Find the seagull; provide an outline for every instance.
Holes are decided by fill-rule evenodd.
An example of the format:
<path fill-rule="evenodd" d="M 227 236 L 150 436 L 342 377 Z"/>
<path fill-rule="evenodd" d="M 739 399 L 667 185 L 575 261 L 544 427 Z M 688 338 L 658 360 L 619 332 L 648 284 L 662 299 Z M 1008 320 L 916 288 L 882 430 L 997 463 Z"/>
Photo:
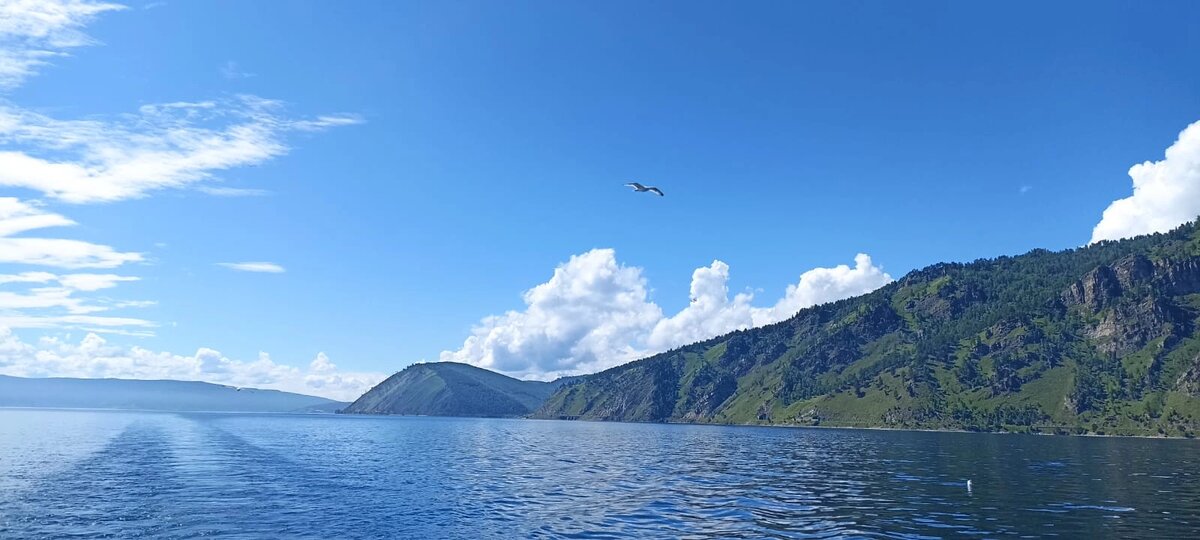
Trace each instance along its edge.
<path fill-rule="evenodd" d="M 659 188 L 652 186 L 648 187 L 636 182 L 631 182 L 624 185 L 631 187 L 634 191 L 639 192 L 650 192 L 655 193 L 660 196 L 664 196 L 664 194 Z"/>

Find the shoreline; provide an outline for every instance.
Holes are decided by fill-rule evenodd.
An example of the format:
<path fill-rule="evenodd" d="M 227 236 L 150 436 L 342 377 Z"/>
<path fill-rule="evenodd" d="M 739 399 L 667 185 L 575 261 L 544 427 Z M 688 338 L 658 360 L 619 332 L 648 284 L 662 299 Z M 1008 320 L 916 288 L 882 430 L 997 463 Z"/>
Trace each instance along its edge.
<path fill-rule="evenodd" d="M 1065 437 L 1124 438 L 1191 441 L 1200 440 L 1200 437 L 1160 435 L 1134 435 L 1087 433 L 1060 433 L 975 430 L 956 428 L 930 428 L 908 427 L 831 425 L 774 424 L 740 423 L 694 422 L 665 421 L 661 422 L 626 421 L 616 420 L 544 418 L 525 417 L 522 419 L 550 421 L 640 424 L 660 424 L 694 426 L 743 427 L 790 429 L 862 430 L 867 431 L 883 431 L 978 434 L 1044 436 Z"/>
<path fill-rule="evenodd" d="M 213 411 L 105 408 L 38 407 L 34 406 L 0 406 L 0 410 L 34 410 L 57 411 L 103 412 L 158 413 L 185 414 L 189 413 L 249 415 L 258 414 L 306 416 L 376 418 L 380 417 L 485 419 L 604 423 L 637 424 L 666 424 L 664 425 L 793 429 L 846 430 L 978 434 L 1102 438 L 1117 438 L 1196 441 L 1199 437 L 1160 435 L 1129 435 L 1119 434 L 1026 432 L 1006 431 L 980 431 L 957 428 L 936 428 L 833 425 L 771 424 L 665 421 L 661 422 L 627 421 L 618 420 L 543 418 L 524 416 L 467 416 L 353 413 L 242 411 Z"/>

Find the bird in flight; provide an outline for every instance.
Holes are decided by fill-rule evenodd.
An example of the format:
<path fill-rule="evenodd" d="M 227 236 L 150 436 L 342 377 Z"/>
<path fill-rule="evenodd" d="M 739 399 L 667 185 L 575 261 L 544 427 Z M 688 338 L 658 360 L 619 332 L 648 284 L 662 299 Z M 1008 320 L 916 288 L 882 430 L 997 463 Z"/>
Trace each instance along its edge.
<path fill-rule="evenodd" d="M 634 191 L 639 192 L 650 192 L 655 193 L 660 196 L 664 196 L 664 194 L 659 188 L 652 186 L 648 187 L 636 182 L 631 182 L 624 185 L 631 187 Z"/>

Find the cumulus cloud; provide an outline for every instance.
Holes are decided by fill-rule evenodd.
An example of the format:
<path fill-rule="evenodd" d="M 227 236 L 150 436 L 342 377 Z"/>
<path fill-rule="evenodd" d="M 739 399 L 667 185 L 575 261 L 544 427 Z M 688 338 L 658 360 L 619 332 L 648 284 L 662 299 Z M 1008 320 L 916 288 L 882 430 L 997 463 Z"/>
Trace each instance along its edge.
<path fill-rule="evenodd" d="M 538 376 L 601 369 L 636 357 L 644 347 L 639 340 L 654 323 L 662 318 L 661 308 L 647 301 L 646 283 L 639 268 L 622 266 L 617 262 L 612 249 L 598 249 L 574 256 L 557 268 L 550 280 L 525 292 L 526 309 L 485 318 L 472 332 L 460 350 L 442 352 L 440 360 L 469 363 L 518 376 Z"/>
<path fill-rule="evenodd" d="M 93 44 L 94 40 L 81 31 L 83 27 L 101 13 L 123 9 L 119 4 L 81 0 L 0 0 L 0 90 L 15 88 L 36 73 L 37 69 L 48 64 L 52 58 L 65 56 L 70 49 Z"/>
<path fill-rule="evenodd" d="M 770 307 L 753 307 L 754 296 L 749 293 L 738 293 L 730 300 L 728 290 L 729 266 L 721 261 L 714 261 L 711 266 L 697 269 L 693 274 L 691 286 L 691 303 L 677 314 L 659 321 L 651 332 L 648 342 L 652 351 L 661 351 L 707 339 L 730 331 L 762 326 L 785 320 L 804 308 L 867 293 L 890 282 L 892 278 L 873 262 L 869 255 L 859 253 L 855 258 L 855 266 L 839 265 L 829 268 L 815 268 L 801 274 L 797 283 L 788 285 L 783 297 Z"/>
<path fill-rule="evenodd" d="M 693 271 L 690 304 L 669 318 L 649 297 L 646 281 L 640 268 L 620 265 L 612 249 L 598 249 L 574 256 L 557 268 L 550 280 L 524 293 L 525 309 L 483 319 L 458 350 L 441 352 L 440 360 L 468 363 L 520 377 L 543 378 L 594 372 L 647 355 L 733 331 L 778 322 L 806 307 L 869 292 L 893 280 L 867 256 L 859 253 L 853 267 L 842 265 L 805 271 L 777 302 L 767 307 L 754 307 L 754 295 L 748 292 L 728 295 L 729 265 L 719 260 Z"/>
<path fill-rule="evenodd" d="M 1113 240 L 1151 233 L 1167 231 L 1186 222 L 1196 219 L 1200 212 L 1200 121 L 1190 125 L 1180 133 L 1177 140 L 1166 149 L 1164 159 L 1153 162 L 1149 161 L 1132 166 L 1128 173 L 1133 182 L 1133 192 L 1131 196 L 1113 202 L 1104 212 L 1101 220 L 1094 228 L 1091 241 Z"/>
<path fill-rule="evenodd" d="M 285 272 L 285 268 L 275 263 L 258 261 L 260 262 L 234 262 L 216 263 L 220 266 L 238 271 L 262 273 L 281 273 Z"/>
<path fill-rule="evenodd" d="M 213 348 L 199 348 L 192 356 L 154 351 L 140 347 L 123 347 L 110 344 L 96 333 L 88 333 L 82 340 L 75 342 L 55 337 L 44 337 L 33 343 L 24 341 L 7 328 L 0 326 L 0 374 L 27 377 L 62 376 L 66 377 L 195 380 L 235 386 L 274 389 L 322 396 L 339 400 L 353 400 L 386 377 L 380 373 L 340 371 L 322 352 L 307 366 L 303 368 L 275 362 L 264 352 L 255 361 L 232 360 Z"/>
<path fill-rule="evenodd" d="M 12 197 L 0 197 L 0 263 L 52 266 L 66 268 L 113 268 L 124 264 L 144 260 L 141 253 L 119 252 L 109 246 L 76 240 L 52 238 L 22 237 L 12 237 L 14 235 L 44 228 L 75 225 L 75 222 L 61 215 L 49 212 L 40 207 Z"/>
<path fill-rule="evenodd" d="M 728 291 L 729 265 L 718 260 L 707 267 L 698 268 L 693 272 L 690 289 L 691 303 L 675 315 L 659 319 L 650 331 L 647 341 L 648 351 L 659 351 L 702 340 L 735 330 L 753 327 L 756 308 L 752 307 L 753 294 L 746 292 L 738 293 L 730 300 Z"/>
<path fill-rule="evenodd" d="M 875 266 L 870 256 L 859 252 L 855 257 L 855 266 L 840 265 L 830 268 L 815 268 L 801 274 L 798 282 L 787 287 L 784 297 L 771 308 L 754 311 L 754 325 L 759 326 L 774 323 L 790 317 L 803 308 L 863 294 L 874 290 L 892 281 L 891 276 L 885 273 L 881 267 Z"/>

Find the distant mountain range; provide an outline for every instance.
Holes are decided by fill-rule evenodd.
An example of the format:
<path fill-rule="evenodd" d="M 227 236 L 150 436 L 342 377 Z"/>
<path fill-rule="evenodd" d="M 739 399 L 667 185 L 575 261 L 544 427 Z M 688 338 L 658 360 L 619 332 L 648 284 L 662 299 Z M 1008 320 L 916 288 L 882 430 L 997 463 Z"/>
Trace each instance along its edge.
<path fill-rule="evenodd" d="M 1174 231 L 1057 252 L 1043 250 L 965 264 L 938 264 L 912 273 L 867 295 L 806 309 L 784 322 L 722 336 L 583 377 L 558 389 L 533 415 L 538 418 L 923 428 L 949 428 L 1080 433 L 1193 435 L 1200 430 L 1200 228 L 1193 222 Z"/>
<path fill-rule="evenodd" d="M 524 381 L 465 364 L 446 362 L 413 364 L 386 379 L 344 409 L 343 413 L 449 416 L 511 417 L 528 415 L 538 408 L 558 387 L 571 379 L 565 378 L 552 382 Z"/>
<path fill-rule="evenodd" d="M 87 408 L 177 411 L 250 412 L 334 412 L 344 407 L 345 403 L 318 397 L 280 391 L 233 387 L 200 382 L 161 380 L 87 379 L 65 378 L 27 378 L 0 376 L 0 407 Z"/>

